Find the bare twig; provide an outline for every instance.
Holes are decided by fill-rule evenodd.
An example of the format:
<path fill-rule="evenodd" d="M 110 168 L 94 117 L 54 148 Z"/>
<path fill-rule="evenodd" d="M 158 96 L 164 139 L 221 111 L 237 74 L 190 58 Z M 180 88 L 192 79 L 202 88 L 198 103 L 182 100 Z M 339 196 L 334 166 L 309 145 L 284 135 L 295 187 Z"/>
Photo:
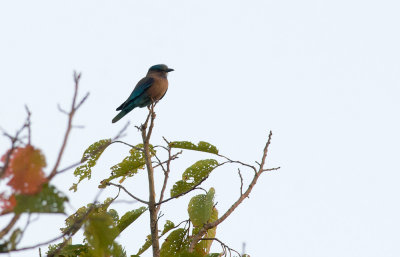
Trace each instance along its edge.
<path fill-rule="evenodd" d="M 62 113 L 66 115 L 69 115 L 68 112 L 63 109 L 59 103 L 57 105 L 57 109 Z"/>
<path fill-rule="evenodd" d="M 20 129 L 16 132 L 15 136 L 12 136 L 2 129 L 3 135 L 9 138 L 11 142 L 11 146 L 7 153 L 6 154 L 3 167 L 0 170 L 0 178 L 3 177 L 5 171 L 7 170 L 11 156 L 13 152 L 17 147 L 17 143 L 23 144 L 25 143 L 21 140 L 20 135 L 27 127 L 28 131 L 28 143 L 30 143 L 30 117 L 31 113 L 27 107 L 26 108 L 28 114 L 26 119 Z"/>
<path fill-rule="evenodd" d="M 201 181 L 190 189 L 173 197 L 171 197 L 167 199 L 163 200 L 160 202 L 156 203 L 156 205 L 160 205 L 173 199 L 175 199 L 187 194 L 188 193 L 196 189 L 200 189 L 204 190 L 204 189 L 197 187 L 208 178 L 208 176 L 206 177 L 204 177 Z"/>
<path fill-rule="evenodd" d="M 250 168 L 255 172 L 257 172 L 257 171 L 256 167 L 253 166 L 242 162 L 240 161 L 233 160 L 225 156 L 220 154 L 216 154 L 216 155 L 221 157 L 227 160 L 226 161 L 226 162 L 220 164 L 219 166 L 220 166 L 227 163 L 234 163 L 241 164 L 243 166 Z"/>
<path fill-rule="evenodd" d="M 72 122 L 74 115 L 77 110 L 82 105 L 89 95 L 88 93 L 80 100 L 78 104 L 76 103 L 77 101 L 77 97 L 79 86 L 79 81 L 81 77 L 81 73 L 77 74 L 79 73 L 74 72 L 74 80 L 75 84 L 73 96 L 70 110 L 68 113 L 68 117 L 67 126 L 62 144 L 57 157 L 56 161 L 52 170 L 50 174 L 47 179 L 50 180 L 56 175 L 57 175 L 57 170 L 62 158 L 64 151 L 66 147 L 69 136 L 72 126 Z"/>
<path fill-rule="evenodd" d="M 158 163 L 154 166 L 152 167 L 155 168 L 163 165 L 164 164 L 168 163 L 168 161 L 171 161 L 176 159 L 180 157 L 177 157 L 184 152 L 183 151 L 179 151 L 179 152 L 171 156 L 170 159 L 169 159 L 165 161 L 161 162 L 158 157 L 155 156 L 158 161 L 154 163 Z M 166 170 L 163 168 L 164 174 Z"/>
<path fill-rule="evenodd" d="M 224 243 L 220 240 L 217 238 L 202 238 L 199 240 L 210 240 L 219 242 L 221 246 L 222 247 L 224 252 L 225 252 L 225 248 L 226 250 L 227 248 L 230 253 L 231 251 L 237 253 L 239 257 L 242 255 L 239 252 L 231 248 Z"/>
<path fill-rule="evenodd" d="M 30 146 L 31 142 L 31 123 L 30 116 L 31 118 L 31 113 L 27 105 L 25 105 L 25 109 L 27 113 L 26 125 L 25 126 L 27 127 L 28 131 L 28 143 Z"/>
<path fill-rule="evenodd" d="M 142 151 L 143 153 L 143 149 L 132 145 L 128 143 L 118 140 L 112 142 L 111 143 L 110 145 L 115 143 L 119 143 L 124 144 L 139 151 Z"/>
<path fill-rule="evenodd" d="M 22 214 L 15 214 L 6 227 L 0 231 L 0 239 L 2 238 L 9 232 L 19 219 L 21 215 Z"/>
<path fill-rule="evenodd" d="M 106 185 L 109 185 L 114 186 L 120 189 L 121 189 L 126 192 L 129 196 L 138 201 L 147 205 L 150 203 L 148 202 L 143 200 L 135 196 L 129 192 L 126 188 L 121 185 L 110 182 L 107 182 Z"/>
<path fill-rule="evenodd" d="M 246 197 L 248 197 L 253 188 L 257 182 L 257 181 L 260 176 L 264 171 L 264 167 L 266 159 L 268 152 L 268 148 L 270 144 L 272 136 L 272 132 L 270 131 L 267 142 L 264 148 L 263 153 L 260 164 L 261 164 L 258 170 L 254 167 L 255 171 L 255 174 L 247 189 L 239 198 L 220 218 L 213 222 L 205 224 L 201 230 L 195 235 L 193 236 L 190 244 L 189 251 L 193 251 L 194 248 L 196 244 L 202 237 L 207 231 L 207 230 L 215 227 L 224 221 L 242 202 Z M 250 165 L 246 165 L 244 166 L 248 166 Z M 274 169 L 278 169 L 280 168 L 276 168 Z"/>
<path fill-rule="evenodd" d="M 238 176 L 239 174 L 241 184 L 240 189 L 240 195 L 244 194 L 243 193 L 243 178 L 241 174 L 240 169 L 238 169 Z"/>
<path fill-rule="evenodd" d="M 130 123 L 129 120 L 119 132 L 113 139 L 113 141 L 114 141 L 125 136 L 125 134 L 124 134 L 128 127 L 129 127 Z"/>
<path fill-rule="evenodd" d="M 129 146 L 138 150 L 144 151 L 143 150 L 143 149 L 138 148 L 122 141 L 117 140 L 125 135 L 124 133 L 128 126 L 129 126 L 129 121 L 118 133 L 112 140 L 112 141 L 110 144 L 110 145 L 114 143 L 121 143 Z M 81 160 L 64 168 L 56 172 L 59 174 L 67 171 L 81 164 L 87 160 Z M 99 148 L 98 151 L 102 150 L 102 148 Z"/>
<path fill-rule="evenodd" d="M 171 153 L 171 149 L 172 148 L 168 147 L 168 158 L 166 164 L 167 166 L 165 170 L 161 164 L 161 166 L 164 171 L 164 179 L 162 188 L 160 193 L 160 197 L 158 202 L 160 202 L 163 200 L 165 191 L 169 176 L 170 170 L 170 163 L 172 159 Z M 157 211 L 159 211 L 161 207 L 161 204 L 157 206 Z"/>
<path fill-rule="evenodd" d="M 273 171 L 278 170 L 282 167 L 274 167 L 276 168 L 263 169 L 262 172 L 269 171 Z"/>

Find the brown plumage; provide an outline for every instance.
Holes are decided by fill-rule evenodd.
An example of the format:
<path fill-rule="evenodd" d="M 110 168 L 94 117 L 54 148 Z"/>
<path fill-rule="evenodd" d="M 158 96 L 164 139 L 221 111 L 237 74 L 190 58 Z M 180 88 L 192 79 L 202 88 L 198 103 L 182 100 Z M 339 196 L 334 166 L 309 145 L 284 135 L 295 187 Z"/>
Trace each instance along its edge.
<path fill-rule="evenodd" d="M 144 107 L 149 105 L 153 102 L 157 102 L 163 98 L 168 88 L 167 73 L 174 70 L 169 68 L 163 64 L 158 64 L 160 65 L 155 65 L 150 68 L 146 76 L 138 82 L 133 91 L 126 101 L 121 104 L 116 110 L 121 112 L 112 120 L 113 124 L 123 117 L 132 110 L 137 107 Z"/>

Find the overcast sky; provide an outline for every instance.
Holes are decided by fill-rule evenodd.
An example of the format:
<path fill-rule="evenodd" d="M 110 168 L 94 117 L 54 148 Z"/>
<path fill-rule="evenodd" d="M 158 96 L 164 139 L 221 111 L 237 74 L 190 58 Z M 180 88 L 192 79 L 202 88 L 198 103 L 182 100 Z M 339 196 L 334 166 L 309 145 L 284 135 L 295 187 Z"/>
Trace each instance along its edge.
<path fill-rule="evenodd" d="M 53 165 L 66 127 L 66 117 L 57 110 L 57 103 L 68 109 L 73 89 L 72 70 L 82 71 L 81 93 L 90 92 L 89 99 L 76 115 L 75 124 L 86 126 L 73 131 L 61 167 L 79 160 L 86 147 L 97 140 L 114 136 L 129 119 L 132 124 L 124 141 L 135 144 L 140 142 L 140 137 L 133 125 L 140 125 L 146 114 L 146 109 L 135 109 L 117 124 L 111 124 L 117 106 L 126 99 L 139 79 L 143 77 L 151 65 L 164 63 L 176 70 L 169 75 L 170 86 L 166 95 L 157 107 L 157 120 L 152 142 L 161 145 L 163 135 L 169 140 L 207 141 L 216 145 L 223 154 L 252 164 L 260 159 L 269 129 L 274 132 L 267 167 L 282 166 L 281 170 L 263 175 L 250 196 L 217 230 L 217 237 L 234 249 L 242 251 L 242 243 L 246 241 L 246 250 L 251 256 L 306 257 L 400 256 L 399 162 L 400 128 L 399 116 L 400 100 L 400 3 L 394 0 L 276 1 L 79 1 L 0 1 L 0 126 L 12 133 L 22 124 L 25 117 L 24 104 L 28 105 L 32 112 L 33 144 L 45 153 L 49 168 Z M 119 162 L 129 151 L 126 147 L 112 145 L 104 154 L 94 171 L 92 180 L 81 184 L 77 194 L 67 190 L 75 180 L 71 171 L 55 178 L 53 182 L 71 197 L 68 215 L 84 204 L 93 200 L 98 191 L 97 184 L 109 174 L 109 167 Z M 205 188 L 215 186 L 219 212 L 223 213 L 239 195 L 240 182 L 235 165 L 214 170 Z M 42 215 L 27 232 L 20 247 L 44 241 L 58 235 L 65 218 L 61 215 Z M 116 240 L 126 247 L 128 255 L 135 254 L 149 232 L 147 213 Z M 166 219 L 178 222 L 187 218 L 186 209 L 190 197 L 164 205 L 161 227 Z M 184 169 L 198 158 L 212 158 L 206 154 L 187 153 L 174 164 L 169 185 L 178 180 Z M 131 192 L 143 198 L 148 196 L 144 173 L 125 183 Z M 125 211 L 140 207 L 138 203 L 119 203 L 114 206 L 122 215 Z M 3 136 L 0 140 L 0 152 L 4 153 L 10 144 Z M 109 188 L 102 193 L 101 199 L 116 195 L 116 190 Z M 38 256 L 35 250 L 28 253 L 14 253 L 9 256 Z M 252 172 L 242 169 L 243 175 L 250 179 Z M 2 217 L 0 223 L 2 228 L 10 217 Z M 81 243 L 79 234 L 72 242 Z M 215 243 L 212 250 L 219 251 L 220 247 Z M 142 256 L 151 256 L 150 250 Z"/>

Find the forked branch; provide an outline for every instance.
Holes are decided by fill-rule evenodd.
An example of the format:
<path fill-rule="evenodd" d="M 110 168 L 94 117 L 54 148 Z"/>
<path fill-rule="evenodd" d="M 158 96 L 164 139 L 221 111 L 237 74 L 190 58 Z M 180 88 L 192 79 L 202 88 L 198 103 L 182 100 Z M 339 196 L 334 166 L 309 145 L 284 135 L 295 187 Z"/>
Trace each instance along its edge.
<path fill-rule="evenodd" d="M 264 148 L 263 153 L 260 164 L 260 166 L 256 171 L 254 176 L 248 187 L 244 193 L 240 195 L 239 199 L 237 199 L 233 205 L 219 218 L 215 221 L 210 223 L 205 224 L 201 230 L 197 234 L 192 237 L 189 249 L 189 251 L 193 251 L 195 246 L 208 230 L 217 226 L 221 223 L 241 204 L 245 198 L 249 196 L 249 195 L 256 183 L 261 174 L 265 171 L 264 167 L 266 159 L 268 152 L 268 148 L 271 142 L 272 135 L 272 131 L 270 131 L 267 142 Z M 278 167 L 273 169 L 276 170 L 281 167 Z M 248 166 L 255 168 L 250 165 L 243 165 Z"/>

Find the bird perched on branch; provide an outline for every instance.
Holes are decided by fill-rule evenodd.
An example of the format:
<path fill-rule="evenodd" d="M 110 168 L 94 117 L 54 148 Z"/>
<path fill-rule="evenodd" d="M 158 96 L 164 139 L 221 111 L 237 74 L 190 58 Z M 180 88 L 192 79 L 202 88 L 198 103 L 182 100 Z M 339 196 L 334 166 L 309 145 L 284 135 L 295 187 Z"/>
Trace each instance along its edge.
<path fill-rule="evenodd" d="M 159 64 L 150 67 L 146 76 L 139 81 L 134 89 L 131 94 L 126 101 L 121 104 L 116 110 L 121 112 L 113 118 L 112 123 L 115 123 L 136 107 L 143 107 L 148 106 L 153 103 L 158 101 L 163 98 L 168 88 L 168 83 L 167 76 L 169 72 L 174 71 L 174 69 L 168 68 L 168 66 L 164 64 Z"/>

